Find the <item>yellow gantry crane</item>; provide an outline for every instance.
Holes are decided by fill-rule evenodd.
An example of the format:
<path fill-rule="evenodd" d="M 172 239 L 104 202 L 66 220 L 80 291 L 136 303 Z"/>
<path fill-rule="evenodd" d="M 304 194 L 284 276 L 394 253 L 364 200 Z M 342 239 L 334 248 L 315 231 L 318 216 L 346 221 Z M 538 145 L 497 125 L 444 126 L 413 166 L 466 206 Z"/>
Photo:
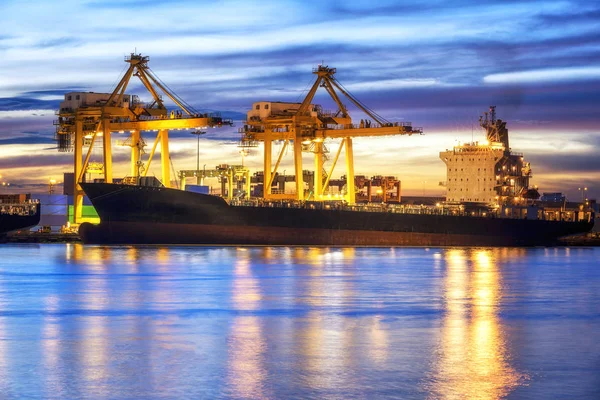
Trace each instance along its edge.
<path fill-rule="evenodd" d="M 159 143 L 163 186 L 171 187 L 168 135 L 169 129 L 198 129 L 226 124 L 231 125 L 231 121 L 222 119 L 219 114 L 200 114 L 170 90 L 148 67 L 149 56 L 132 53 L 124 59 L 130 65 L 112 93 L 73 92 L 67 93 L 59 111 L 56 131 L 58 141 L 59 151 L 74 151 L 74 175 L 75 179 L 74 202 L 74 219 L 76 224 L 82 221 L 81 214 L 84 193 L 80 185 L 87 172 L 103 173 L 105 182 L 109 183 L 113 182 L 112 165 L 112 134 L 128 132 L 130 136 L 126 142 L 131 148 L 131 174 L 125 182 L 137 183 L 140 177 L 147 175 L 154 155 Z M 141 102 L 137 96 L 124 93 L 132 76 L 137 76 L 152 97 L 152 102 L 147 104 Z M 141 160 L 143 144 L 141 137 L 141 131 L 158 131 L 148 159 L 145 164 Z M 95 141 L 102 136 L 103 163 L 91 163 L 90 159 Z M 177 110 L 168 111 L 159 93 L 163 93 L 177 105 Z M 87 151 L 84 158 L 84 149 L 87 145 Z"/>
<path fill-rule="evenodd" d="M 330 178 L 341 152 L 345 148 L 347 187 L 346 202 L 355 203 L 354 171 L 352 138 L 357 137 L 422 134 L 422 128 L 414 128 L 410 122 L 390 122 L 367 107 L 348 92 L 334 76 L 337 70 L 320 64 L 312 73 L 318 76 L 302 103 L 262 102 L 254 103 L 243 128 L 240 128 L 242 147 L 255 147 L 259 141 L 264 143 L 264 197 L 268 199 L 288 199 L 305 200 L 302 163 L 302 151 L 314 152 L 314 200 L 321 200 L 328 187 Z M 296 195 L 288 195 L 281 193 L 272 193 L 272 184 L 283 155 L 290 143 L 293 147 L 296 182 Z M 325 139 L 342 139 L 333 161 L 330 171 L 325 177 L 323 168 L 325 148 L 323 143 Z M 324 111 L 321 106 L 311 104 L 319 87 L 323 87 L 339 108 L 333 112 Z M 363 121 L 359 124 L 353 124 L 346 107 L 341 100 L 341 94 L 372 119 Z M 274 141 L 283 141 L 283 145 L 273 169 L 272 162 L 272 145 Z"/>

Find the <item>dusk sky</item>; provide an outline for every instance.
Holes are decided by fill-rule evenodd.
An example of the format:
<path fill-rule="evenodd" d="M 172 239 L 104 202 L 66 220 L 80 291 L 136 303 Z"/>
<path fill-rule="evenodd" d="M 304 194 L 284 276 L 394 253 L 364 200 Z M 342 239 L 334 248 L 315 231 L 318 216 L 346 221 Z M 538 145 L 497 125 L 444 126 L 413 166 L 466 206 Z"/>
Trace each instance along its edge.
<path fill-rule="evenodd" d="M 574 201 L 582 198 L 578 188 L 588 186 L 588 197 L 600 197 L 600 3 L 592 1 L 323 1 L 182 1 L 154 2 L 131 0 L 28 2 L 0 0 L 0 181 L 10 182 L 13 191 L 34 183 L 46 183 L 51 177 L 61 181 L 63 172 L 72 170 L 73 153 L 57 153 L 54 140 L 54 112 L 67 91 L 111 92 L 126 67 L 123 57 L 134 51 L 150 56 L 150 68 L 180 96 L 197 109 L 246 113 L 255 101 L 301 101 L 314 78 L 310 70 L 321 63 L 337 68 L 336 78 L 364 103 L 391 121 L 408 121 L 423 128 L 425 135 L 355 140 L 355 173 L 396 175 L 403 181 L 403 194 L 434 195 L 446 193 L 437 183 L 445 180 L 445 166 L 438 153 L 459 143 L 483 138 L 477 118 L 492 105 L 496 105 L 499 118 L 508 121 L 512 150 L 525 153 L 525 159 L 533 164 L 534 183 L 542 192 L 563 191 Z M 220 163 L 241 164 L 237 146 L 237 127 L 210 130 L 201 142 L 200 163 L 208 168 Z M 187 132 L 172 133 L 171 152 L 175 169 L 193 169 L 196 162 L 196 140 Z M 115 149 L 115 176 L 129 171 L 127 147 Z M 244 160 L 254 171 L 262 168 L 262 153 L 256 149 Z M 150 99 L 137 80 L 128 92 Z M 328 109 L 334 106 L 322 93 L 314 100 Z M 362 118 L 347 102 L 354 120 Z M 291 155 L 282 168 L 291 169 Z M 334 175 L 345 174 L 341 168 Z"/>

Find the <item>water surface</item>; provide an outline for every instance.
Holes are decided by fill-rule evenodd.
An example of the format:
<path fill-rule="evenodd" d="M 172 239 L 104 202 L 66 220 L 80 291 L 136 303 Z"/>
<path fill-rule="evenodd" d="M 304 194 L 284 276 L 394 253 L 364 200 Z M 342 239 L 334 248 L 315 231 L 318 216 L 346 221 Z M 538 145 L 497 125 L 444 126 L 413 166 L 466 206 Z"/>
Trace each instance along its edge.
<path fill-rule="evenodd" d="M 429 399 L 565 398 L 600 399 L 600 248 L 471 249 L 375 248 L 95 247 L 69 244 L 49 245 L 0 245 L 0 399 L 42 398 L 51 399 L 291 398 L 314 399 L 380 398 Z"/>

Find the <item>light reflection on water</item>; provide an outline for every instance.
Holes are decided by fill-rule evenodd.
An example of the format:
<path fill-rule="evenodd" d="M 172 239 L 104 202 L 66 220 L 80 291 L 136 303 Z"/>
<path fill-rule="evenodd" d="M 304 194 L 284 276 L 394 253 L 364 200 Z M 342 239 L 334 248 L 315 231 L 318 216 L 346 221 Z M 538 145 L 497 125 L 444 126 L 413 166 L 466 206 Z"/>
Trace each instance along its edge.
<path fill-rule="evenodd" d="M 228 337 L 228 369 L 226 385 L 234 397 L 245 398 L 264 398 L 268 396 L 265 392 L 264 383 L 267 373 L 264 367 L 266 347 L 259 316 L 235 316 Z M 233 306 L 239 310 L 260 310 L 261 295 L 259 282 L 252 274 L 250 261 L 246 252 L 238 250 L 238 257 L 234 264 L 234 275 L 232 293 Z"/>
<path fill-rule="evenodd" d="M 493 399 L 511 397 L 597 397 L 600 349 L 599 341 L 586 340 L 600 329 L 600 274 L 597 267 L 600 249 L 409 249 L 327 248 L 91 247 L 73 245 L 5 246 L 0 272 L 0 398 L 351 398 Z M 564 357 L 565 340 L 569 340 L 569 358 Z M 30 379 L 33 370 L 38 378 Z"/>
<path fill-rule="evenodd" d="M 498 315 L 502 292 L 502 283 L 493 251 L 489 250 L 468 251 L 459 249 L 446 251 L 447 265 L 447 273 L 444 286 L 446 312 L 442 325 L 440 356 L 435 361 L 436 367 L 432 379 L 430 397 L 435 398 L 462 399 L 494 399 L 503 398 L 517 386 L 525 381 L 526 376 L 517 372 L 510 364 L 511 357 L 507 348 L 502 325 Z"/>

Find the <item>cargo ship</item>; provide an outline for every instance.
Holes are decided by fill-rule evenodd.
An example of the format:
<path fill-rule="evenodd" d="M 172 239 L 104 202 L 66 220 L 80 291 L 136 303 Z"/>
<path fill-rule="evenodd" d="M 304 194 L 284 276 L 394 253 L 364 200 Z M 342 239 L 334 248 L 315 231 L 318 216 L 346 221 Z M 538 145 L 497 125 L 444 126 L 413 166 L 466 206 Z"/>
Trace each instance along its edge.
<path fill-rule="evenodd" d="M 500 218 L 493 215 L 481 216 L 454 215 L 446 208 L 410 208 L 399 205 L 350 205 L 340 202 L 246 201 L 228 202 L 222 197 L 162 187 L 104 183 L 81 183 L 82 187 L 99 214 L 101 221 L 98 225 L 83 222 L 78 233 L 85 244 L 150 244 L 285 245 L 378 246 L 531 246 L 556 244 L 558 238 L 586 232 L 593 228 L 593 219 L 578 221 L 555 221 L 532 219 Z"/>
<path fill-rule="evenodd" d="M 229 184 L 227 199 L 213 195 L 164 187 L 155 177 L 139 178 L 131 184 L 99 183 L 81 183 L 82 188 L 97 211 L 101 221 L 99 225 L 83 223 L 78 232 L 85 243 L 108 244 L 204 244 L 373 246 L 529 246 L 557 244 L 559 238 L 588 232 L 593 228 L 593 213 L 549 213 L 537 205 L 538 190 L 530 187 L 531 167 L 521 154 L 510 151 L 506 122 L 496 118 L 494 106 L 480 122 L 486 133 L 486 141 L 460 145 L 439 154 L 447 166 L 447 200 L 434 206 L 412 206 L 401 203 L 398 182 L 396 203 L 372 203 L 369 184 L 369 200 L 361 204 L 351 183 L 354 179 L 346 179 L 346 193 L 342 200 L 332 201 L 327 197 L 304 193 L 298 183 L 299 178 L 294 178 L 298 193 L 292 198 L 273 193 L 266 172 L 272 167 L 265 165 L 262 196 L 252 198 L 249 189 L 250 179 L 246 168 L 244 185 L 248 189 L 239 197 L 232 196 L 235 175 L 230 169 L 227 177 L 221 178 L 224 193 L 225 179 Z M 247 120 L 261 123 L 298 105 L 290 103 L 255 103 Z M 246 124 L 243 129 L 246 138 L 256 134 L 256 128 Z M 206 171 L 183 171 L 204 177 Z M 416 131 L 406 123 L 402 128 L 409 133 Z M 383 130 L 399 128 L 383 124 Z M 263 109 L 271 113 L 262 117 Z"/>
<path fill-rule="evenodd" d="M 66 93 L 55 122 L 59 151 L 73 151 L 75 179 L 73 205 L 74 223 L 82 222 L 79 232 L 84 243 L 114 244 L 231 244 L 254 245 L 415 246 L 509 246 L 553 244 L 558 238 L 589 231 L 593 224 L 591 215 L 566 218 L 550 215 L 528 203 L 535 193 L 528 188 L 530 169 L 519 156 L 510 151 L 505 125 L 493 115 L 481 123 L 487 132 L 488 145 L 461 146 L 441 155 L 448 166 L 448 202 L 440 207 L 411 207 L 400 203 L 400 183 L 383 177 L 370 180 L 366 204 L 360 202 L 361 180 L 354 173 L 354 138 L 423 135 L 423 129 L 399 117 L 388 120 L 357 99 L 336 77 L 337 69 L 321 64 L 311 70 L 316 79 L 301 102 L 263 101 L 254 102 L 239 130 L 242 157 L 255 147 L 262 146 L 263 161 L 261 191 L 251 196 L 251 180 L 248 168 L 218 168 L 215 176 L 200 168 L 200 136 L 205 128 L 231 124 L 219 116 L 198 112 L 167 88 L 148 67 L 149 57 L 134 53 L 124 58 L 129 67 L 112 93 Z M 222 185 L 221 197 L 187 190 L 172 189 L 168 134 L 170 129 L 189 129 L 198 137 L 196 170 L 179 171 L 183 188 L 186 177 L 195 177 L 199 187 L 205 177 L 218 177 Z M 119 142 L 131 148 L 131 173 L 120 183 L 112 182 L 112 135 L 129 133 L 129 137 Z M 137 76 L 154 99 L 143 103 L 136 95 L 125 94 L 132 76 Z M 81 209 L 85 192 L 101 218 L 98 226 L 83 221 Z M 147 174 L 160 142 L 161 182 Z M 346 170 L 335 192 L 331 178 L 342 153 Z M 316 92 L 323 87 L 331 100 L 332 110 L 314 103 Z M 288 149 L 293 159 L 293 176 L 278 173 Z M 140 133 L 157 132 L 152 149 L 143 160 L 145 142 Z M 93 145 L 101 135 L 103 162 L 92 162 Z M 363 114 L 359 124 L 353 121 L 343 100 L 347 100 Z M 382 203 L 372 203 L 372 183 L 381 181 Z M 314 160 L 314 169 L 307 171 L 302 164 L 307 152 Z M 387 189 L 396 188 L 396 204 L 386 203 Z M 175 103 L 176 109 L 168 112 L 160 91 Z M 284 189 L 288 177 L 295 184 L 294 192 Z M 96 182 L 85 182 L 94 174 L 104 175 Z M 329 157 L 329 146 L 339 146 L 334 157 Z"/>
<path fill-rule="evenodd" d="M 29 199 L 27 195 L 4 195 L 0 197 L 0 239 L 4 237 L 10 232 L 28 229 L 39 224 L 40 218 L 40 204 Z"/>

